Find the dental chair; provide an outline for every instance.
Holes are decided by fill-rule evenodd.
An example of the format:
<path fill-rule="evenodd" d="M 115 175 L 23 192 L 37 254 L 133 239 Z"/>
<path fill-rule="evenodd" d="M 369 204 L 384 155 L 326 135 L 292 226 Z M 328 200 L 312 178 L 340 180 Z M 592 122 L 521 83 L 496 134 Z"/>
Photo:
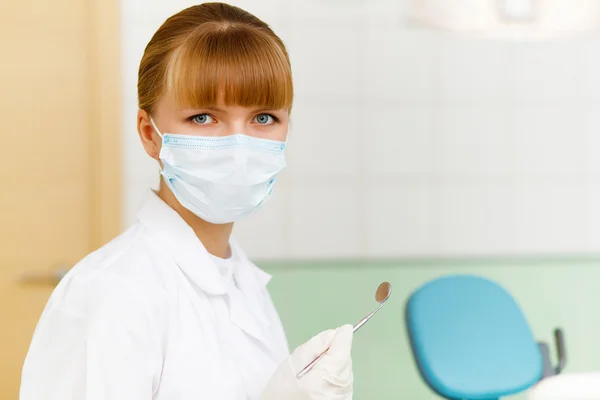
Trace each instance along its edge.
<path fill-rule="evenodd" d="M 527 390 L 541 381 L 559 374 L 565 366 L 566 358 L 563 334 L 559 328 L 554 331 L 559 362 L 557 366 L 552 366 L 547 343 L 537 343 L 525 318 L 518 305 L 509 293 L 492 281 L 472 275 L 453 275 L 432 280 L 415 291 L 408 299 L 405 310 L 406 326 L 414 358 L 421 376 L 429 388 L 444 398 L 459 400 L 495 400 Z M 550 400 L 543 397 L 533 397 L 529 394 L 532 400 Z"/>

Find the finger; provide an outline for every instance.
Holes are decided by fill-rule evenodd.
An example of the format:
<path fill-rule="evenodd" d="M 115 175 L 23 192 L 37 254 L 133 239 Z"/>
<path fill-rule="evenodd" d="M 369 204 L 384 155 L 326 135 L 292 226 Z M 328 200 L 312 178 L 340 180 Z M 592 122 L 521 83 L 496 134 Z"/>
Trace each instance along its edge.
<path fill-rule="evenodd" d="M 332 340 L 330 346 L 328 353 L 328 355 L 334 358 L 339 359 L 351 359 L 351 351 L 353 339 L 353 325 L 345 325 L 340 327 L 335 330 L 335 335 Z"/>
<path fill-rule="evenodd" d="M 299 346 L 292 354 L 292 361 L 295 366 L 301 366 L 302 368 L 311 362 L 328 348 L 336 334 L 335 330 L 331 329 L 322 332 L 315 336 L 305 343 Z"/>

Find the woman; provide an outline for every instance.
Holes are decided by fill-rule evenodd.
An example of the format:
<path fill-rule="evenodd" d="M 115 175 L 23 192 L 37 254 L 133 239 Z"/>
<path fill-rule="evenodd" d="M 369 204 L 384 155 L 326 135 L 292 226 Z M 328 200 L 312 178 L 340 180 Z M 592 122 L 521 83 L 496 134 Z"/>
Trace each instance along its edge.
<path fill-rule="evenodd" d="M 23 370 L 21 400 L 101 400 L 298 399 L 352 399 L 352 376 L 351 355 L 352 331 L 350 325 L 321 333 L 289 355 L 283 329 L 265 286 L 270 277 L 249 262 L 238 244 L 230 236 L 234 222 L 257 210 L 271 193 L 277 175 L 285 167 L 284 152 L 293 95 L 290 64 L 284 45 L 265 23 L 241 9 L 219 3 L 208 3 L 188 8 L 168 19 L 152 37 L 141 61 L 138 86 L 139 110 L 137 117 L 138 132 L 147 154 L 159 162 L 162 177 L 159 192 L 149 192 L 133 227 L 74 267 L 53 293 L 37 327 Z M 299 379 L 295 375 L 317 355 L 329 347 L 327 354 L 308 374 Z"/>

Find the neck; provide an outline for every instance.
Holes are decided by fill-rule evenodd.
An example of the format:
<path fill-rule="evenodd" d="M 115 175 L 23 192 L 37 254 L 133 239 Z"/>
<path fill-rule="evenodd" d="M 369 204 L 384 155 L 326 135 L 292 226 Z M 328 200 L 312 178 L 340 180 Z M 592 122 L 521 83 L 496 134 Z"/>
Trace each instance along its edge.
<path fill-rule="evenodd" d="M 223 224 L 212 224 L 203 220 L 181 205 L 174 195 L 163 183 L 161 178 L 161 183 L 158 193 L 159 197 L 179 214 L 183 219 L 193 230 L 208 252 L 217 257 L 224 258 L 228 258 L 230 255 L 229 241 L 233 226 L 233 223 Z"/>

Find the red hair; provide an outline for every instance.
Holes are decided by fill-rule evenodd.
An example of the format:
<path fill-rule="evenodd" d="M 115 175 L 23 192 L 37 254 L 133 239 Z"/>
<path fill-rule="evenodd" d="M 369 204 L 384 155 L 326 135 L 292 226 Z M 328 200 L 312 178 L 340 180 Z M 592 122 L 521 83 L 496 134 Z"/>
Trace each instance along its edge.
<path fill-rule="evenodd" d="M 291 68 L 288 54 L 282 41 L 264 22 L 242 9 L 222 3 L 203 3 L 186 9 L 167 19 L 148 43 L 140 64 L 138 80 L 138 94 L 139 108 L 151 113 L 161 95 L 169 95 L 180 105 L 195 108 L 214 106 L 218 101 L 243 106 L 259 106 L 266 109 L 291 109 L 293 100 L 293 88 Z"/>

